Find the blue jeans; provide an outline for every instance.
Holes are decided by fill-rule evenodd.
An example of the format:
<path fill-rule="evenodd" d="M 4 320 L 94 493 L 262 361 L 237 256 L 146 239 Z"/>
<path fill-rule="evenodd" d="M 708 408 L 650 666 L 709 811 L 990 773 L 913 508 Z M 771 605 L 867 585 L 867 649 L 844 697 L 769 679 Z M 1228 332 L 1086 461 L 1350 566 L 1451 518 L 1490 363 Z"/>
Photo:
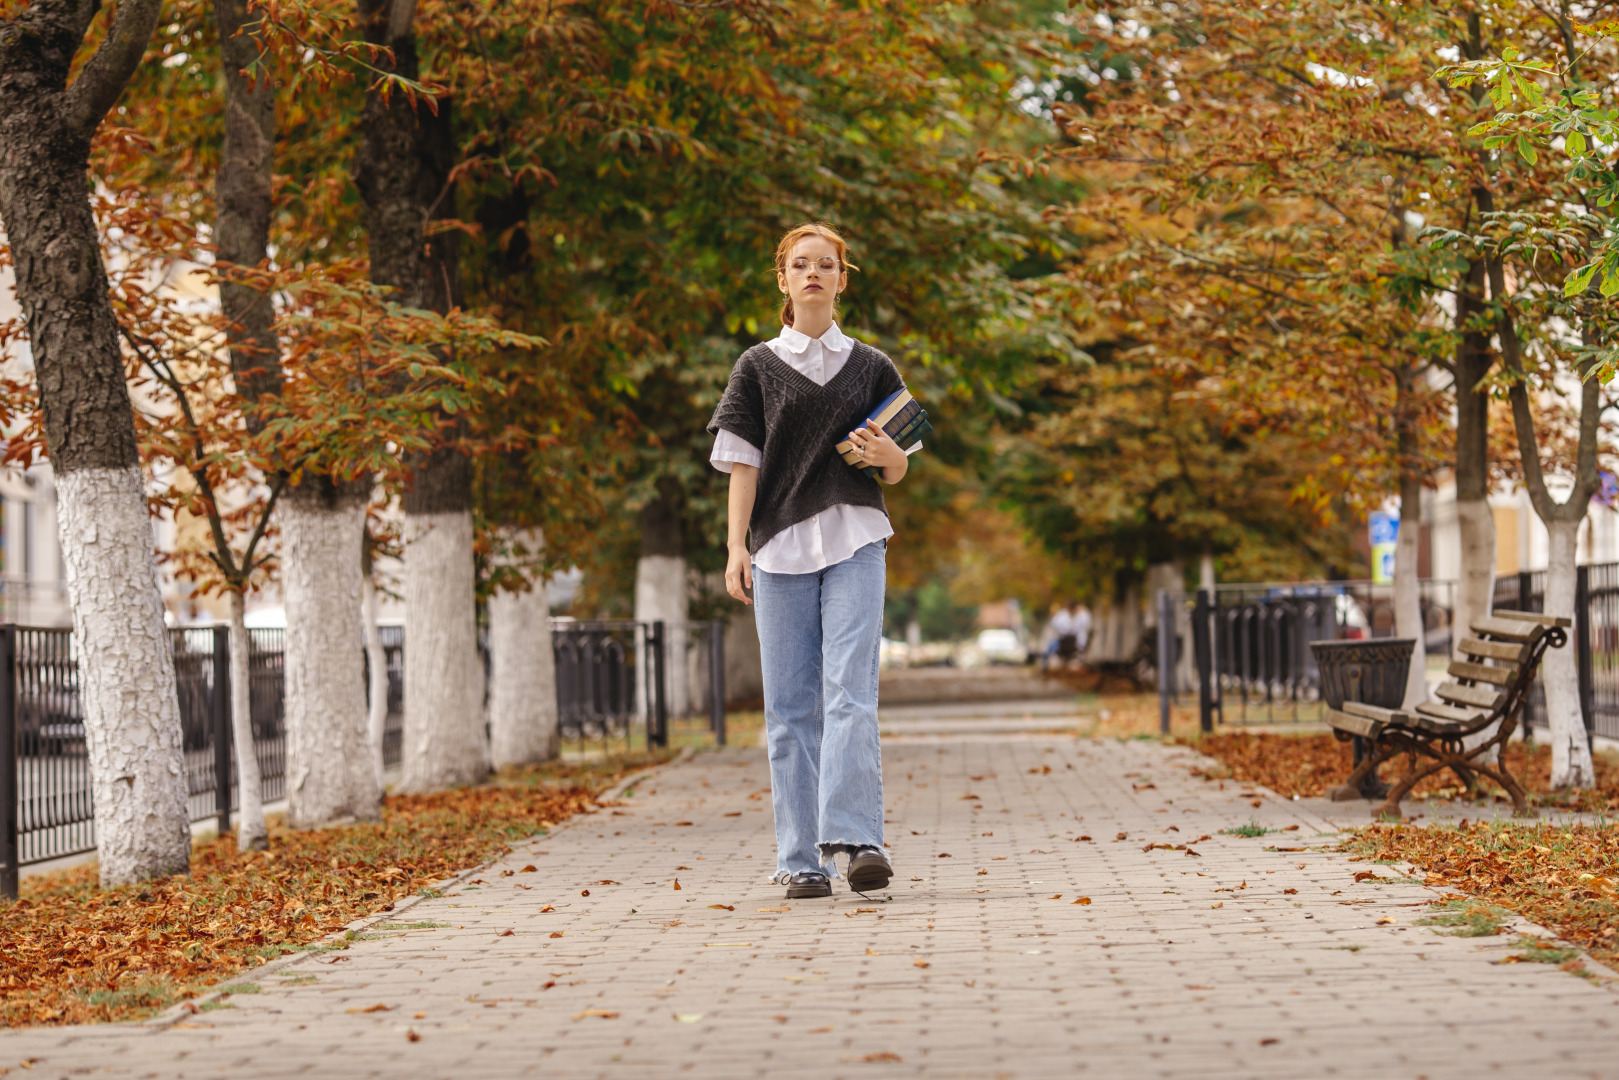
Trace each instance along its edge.
<path fill-rule="evenodd" d="M 884 540 L 864 546 L 847 560 L 809 574 L 772 574 L 754 568 L 755 617 L 761 646 L 766 725 L 778 852 L 777 880 L 801 871 L 821 871 L 836 852 L 883 845 L 883 799 L 877 710 L 879 654 L 886 573 Z"/>

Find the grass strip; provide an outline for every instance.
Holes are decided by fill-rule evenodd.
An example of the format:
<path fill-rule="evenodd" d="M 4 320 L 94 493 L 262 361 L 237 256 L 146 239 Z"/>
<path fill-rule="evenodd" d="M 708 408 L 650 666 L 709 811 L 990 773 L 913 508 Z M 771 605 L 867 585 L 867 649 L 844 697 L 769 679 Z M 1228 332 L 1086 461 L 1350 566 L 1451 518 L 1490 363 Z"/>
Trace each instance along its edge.
<path fill-rule="evenodd" d="M 346 949 L 346 942 L 315 944 L 357 918 L 392 909 L 395 902 L 446 877 L 504 854 L 513 844 L 594 807 L 596 796 L 625 775 L 668 759 L 674 751 L 655 751 L 580 762 L 556 763 L 507 775 L 483 785 L 431 794 L 387 797 L 380 822 L 296 832 L 272 817 L 268 852 L 238 853 L 232 836 L 202 839 L 194 846 L 190 873 L 105 891 L 97 888 L 96 867 L 88 865 L 25 879 L 20 900 L 0 903 L 0 1027 L 138 1019 L 291 951 Z M 544 867 L 528 882 L 544 882 Z"/>

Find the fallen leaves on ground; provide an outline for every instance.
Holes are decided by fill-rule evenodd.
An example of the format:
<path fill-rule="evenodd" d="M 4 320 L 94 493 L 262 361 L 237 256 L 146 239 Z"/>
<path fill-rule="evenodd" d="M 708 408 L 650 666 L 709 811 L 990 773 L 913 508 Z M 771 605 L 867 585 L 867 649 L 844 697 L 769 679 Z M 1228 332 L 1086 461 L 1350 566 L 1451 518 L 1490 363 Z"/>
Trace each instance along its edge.
<path fill-rule="evenodd" d="M 1210 779 L 1262 785 L 1285 797 L 1324 796 L 1330 788 L 1342 783 L 1352 770 L 1352 746 L 1327 733 L 1295 735 L 1240 732 L 1225 732 L 1178 740 L 1224 765 L 1229 774 L 1204 774 Z M 1507 767 L 1523 783 L 1535 804 L 1573 808 L 1619 810 L 1619 756 L 1600 752 L 1594 755 L 1597 777 L 1596 789 L 1582 793 L 1554 792 L 1549 789 L 1550 748 L 1542 743 L 1511 742 L 1506 749 Z M 1456 777 L 1446 769 L 1419 782 L 1410 798 L 1459 796 L 1464 793 Z M 1380 775 L 1386 780 L 1395 780 L 1407 765 L 1403 755 L 1382 766 Z M 1256 794 L 1244 791 L 1243 798 Z"/>
<path fill-rule="evenodd" d="M 1555 931 L 1564 939 L 1578 944 L 1604 963 L 1619 961 L 1619 875 L 1613 870 L 1619 857 L 1619 826 L 1468 823 L 1455 828 L 1372 825 L 1344 843 L 1345 850 L 1380 860 L 1406 861 L 1427 873 L 1426 884 L 1485 899 Z"/>
<path fill-rule="evenodd" d="M 592 806 L 595 794 L 628 773 L 669 756 L 661 753 L 542 768 L 504 776 L 498 782 L 428 795 L 388 797 L 380 822 L 297 833 L 271 818 L 269 852 L 239 853 L 231 836 L 196 844 L 190 873 L 101 892 L 93 864 L 25 880 L 21 900 L 0 906 L 0 1025 L 11 1027 L 123 1020 L 150 1013 L 283 954 L 307 948 L 361 916 L 392 909 L 394 902 L 455 873 L 503 854 L 511 844 Z M 319 949 L 346 948 L 342 941 Z"/>

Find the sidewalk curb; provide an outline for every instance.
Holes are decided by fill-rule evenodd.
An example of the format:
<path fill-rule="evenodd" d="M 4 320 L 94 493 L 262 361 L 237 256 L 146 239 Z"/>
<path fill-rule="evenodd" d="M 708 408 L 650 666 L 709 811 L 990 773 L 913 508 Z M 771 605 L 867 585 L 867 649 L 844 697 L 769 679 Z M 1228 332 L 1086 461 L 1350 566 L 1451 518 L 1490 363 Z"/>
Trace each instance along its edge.
<path fill-rule="evenodd" d="M 154 1017 L 130 1023 L 130 1027 L 156 1033 L 164 1031 L 200 1012 L 203 1007 L 233 993 L 233 986 L 251 982 L 256 976 L 278 974 L 312 957 L 320 946 L 340 941 L 349 933 L 359 934 L 377 924 L 393 920 L 432 896 L 423 893 L 440 893 L 486 870 L 501 859 L 504 855 L 425 886 L 419 891 L 395 901 L 392 909 L 364 916 L 292 953 L 285 954 L 256 967 L 247 969 L 203 993 L 176 1003 Z M 697 747 L 687 746 L 674 758 L 635 772 L 593 798 L 599 804 L 620 798 L 623 793 L 660 771 L 685 762 L 695 756 Z M 592 814 L 580 812 L 545 832 L 511 844 L 512 850 L 548 839 Z"/>

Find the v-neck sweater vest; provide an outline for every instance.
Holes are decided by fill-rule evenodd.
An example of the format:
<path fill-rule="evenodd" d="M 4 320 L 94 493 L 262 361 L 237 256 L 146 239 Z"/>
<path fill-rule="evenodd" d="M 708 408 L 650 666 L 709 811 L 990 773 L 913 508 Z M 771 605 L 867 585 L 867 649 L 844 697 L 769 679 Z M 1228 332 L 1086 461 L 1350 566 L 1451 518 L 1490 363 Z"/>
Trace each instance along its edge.
<path fill-rule="evenodd" d="M 762 451 L 758 488 L 750 524 L 749 551 L 754 553 L 785 529 L 839 504 L 872 507 L 886 512 L 879 481 L 845 464 L 835 450 L 835 444 L 862 423 L 876 405 L 905 385 L 889 356 L 872 347 L 856 341 L 848 362 L 826 385 L 819 385 L 776 356 L 768 346 L 760 343 L 741 354 L 707 429 L 712 434 L 727 429 Z"/>

